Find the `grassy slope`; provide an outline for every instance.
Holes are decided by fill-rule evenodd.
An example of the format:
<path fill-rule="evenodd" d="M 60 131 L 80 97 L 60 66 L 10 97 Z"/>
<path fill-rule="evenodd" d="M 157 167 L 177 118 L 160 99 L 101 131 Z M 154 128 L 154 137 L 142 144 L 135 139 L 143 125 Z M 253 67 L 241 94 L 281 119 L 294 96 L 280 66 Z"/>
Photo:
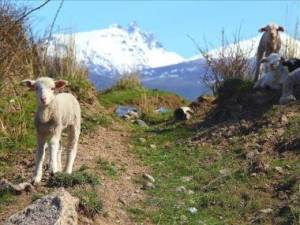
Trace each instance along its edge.
<path fill-rule="evenodd" d="M 244 104 L 232 104 L 233 98 L 220 107 L 212 105 L 207 117 L 200 116 L 187 123 L 173 123 L 169 125 L 163 124 L 152 127 L 145 131 L 137 130 L 133 138 L 134 150 L 145 164 L 152 168 L 152 174 L 156 179 L 156 188 L 148 191 L 149 197 L 146 203 L 139 208 L 133 208 L 129 209 L 135 219 L 139 221 L 149 218 L 155 224 L 257 224 L 299 224 L 300 207 L 299 178 L 300 169 L 299 142 L 300 117 L 299 112 L 300 105 L 297 104 L 289 107 L 272 105 L 273 103 L 253 105 L 253 112 L 249 118 L 243 117 L 252 103 L 246 102 L 255 99 L 261 100 L 263 97 L 253 96 L 246 99 Z M 241 117 L 237 119 L 229 114 L 237 112 L 237 105 L 242 105 Z M 198 209 L 197 213 L 192 214 L 188 210 L 191 206 Z M 288 123 L 283 123 L 281 119 L 283 115 L 288 115 Z M 184 186 L 186 190 L 182 192 L 176 190 L 179 186 Z M 259 153 L 256 157 L 248 158 L 254 151 Z M 138 141 L 141 137 L 147 139 L 145 143 Z M 222 110 L 230 105 L 229 113 Z M 157 148 L 150 148 L 150 144 L 155 144 Z M 244 127 L 239 124 L 245 123 Z M 259 167 L 260 161 L 263 166 Z M 222 118 L 217 118 L 220 114 Z"/>

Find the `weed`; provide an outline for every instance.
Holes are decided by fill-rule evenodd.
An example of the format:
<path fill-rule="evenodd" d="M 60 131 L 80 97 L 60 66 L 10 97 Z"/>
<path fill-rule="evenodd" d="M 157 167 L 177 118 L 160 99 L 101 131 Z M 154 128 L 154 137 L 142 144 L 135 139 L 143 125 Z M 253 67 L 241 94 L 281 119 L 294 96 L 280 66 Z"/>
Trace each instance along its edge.
<path fill-rule="evenodd" d="M 113 162 L 109 162 L 100 158 L 99 158 L 96 163 L 97 163 L 97 164 L 96 168 L 102 171 L 107 175 L 113 177 L 117 175 L 117 170 L 116 172 L 115 164 Z"/>
<path fill-rule="evenodd" d="M 76 185 L 88 184 L 95 185 L 99 184 L 100 182 L 99 177 L 91 173 L 87 173 L 86 171 L 76 171 L 71 174 L 61 173 L 56 173 L 50 178 L 48 182 L 48 186 L 53 187 L 72 187 Z"/>
<path fill-rule="evenodd" d="M 102 203 L 100 197 L 95 189 L 90 187 L 85 186 L 81 186 L 73 191 L 73 194 L 74 196 L 79 198 L 80 199 L 80 203 L 79 206 L 81 211 L 87 216 L 92 218 L 97 214 L 101 212 L 102 208 Z"/>

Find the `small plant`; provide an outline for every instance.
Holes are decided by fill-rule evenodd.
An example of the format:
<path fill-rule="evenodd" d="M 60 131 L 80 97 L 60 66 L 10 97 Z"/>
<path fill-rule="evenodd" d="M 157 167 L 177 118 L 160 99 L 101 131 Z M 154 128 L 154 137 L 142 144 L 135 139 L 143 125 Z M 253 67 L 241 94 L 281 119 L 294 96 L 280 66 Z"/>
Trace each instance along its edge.
<path fill-rule="evenodd" d="M 6 189 L 2 190 L 0 190 L 0 210 L 2 205 L 3 206 L 6 205 L 15 201 L 15 196 L 12 194 L 10 190 Z"/>
<path fill-rule="evenodd" d="M 219 98 L 226 99 L 231 97 L 237 94 L 240 95 L 241 95 L 250 91 L 251 89 L 252 91 L 253 83 L 253 82 L 248 80 L 244 80 L 236 78 L 234 79 L 230 79 L 226 80 L 218 87 L 217 91 L 217 95 Z"/>
<path fill-rule="evenodd" d="M 94 189 L 90 187 L 80 187 L 73 192 L 74 196 L 78 197 L 80 200 L 79 206 L 81 211 L 87 216 L 92 218 L 97 214 L 101 212 L 102 208 L 102 203 L 100 197 L 95 189 Z"/>
<path fill-rule="evenodd" d="M 85 171 L 76 171 L 71 174 L 61 173 L 57 173 L 52 176 L 49 180 L 48 182 L 48 186 L 53 187 L 72 187 L 76 185 L 80 185 L 87 184 L 96 185 L 100 183 L 99 177 L 93 174 L 89 173 L 88 173 Z"/>
<path fill-rule="evenodd" d="M 142 87 L 141 84 L 139 76 L 137 73 L 133 73 L 129 74 L 126 74 L 122 75 L 122 76 L 116 83 L 113 87 L 112 89 L 118 90 L 135 89 L 140 89 Z"/>
<path fill-rule="evenodd" d="M 106 175 L 111 176 L 112 176 L 112 177 L 117 175 L 117 170 L 116 172 L 115 164 L 113 162 L 109 162 L 100 158 L 97 162 L 97 169 L 104 171 Z"/>

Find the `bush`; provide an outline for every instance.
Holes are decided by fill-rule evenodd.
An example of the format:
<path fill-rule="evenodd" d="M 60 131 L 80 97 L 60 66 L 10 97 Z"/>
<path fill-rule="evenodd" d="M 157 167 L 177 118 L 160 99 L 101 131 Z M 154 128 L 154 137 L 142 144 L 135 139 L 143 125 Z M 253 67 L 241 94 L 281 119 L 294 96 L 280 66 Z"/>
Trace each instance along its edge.
<path fill-rule="evenodd" d="M 50 178 L 48 182 L 48 186 L 53 187 L 72 187 L 76 185 L 80 185 L 87 184 L 96 185 L 100 183 L 99 177 L 93 174 L 90 174 L 84 171 L 76 171 L 71 174 L 61 173 L 56 173 Z"/>
<path fill-rule="evenodd" d="M 92 218 L 97 214 L 101 212 L 103 206 L 100 198 L 98 195 L 97 191 L 90 187 L 81 187 L 77 189 L 73 192 L 73 194 L 74 196 L 80 199 L 79 208 L 85 215 Z"/>
<path fill-rule="evenodd" d="M 141 84 L 139 76 L 137 73 L 133 73 L 129 74 L 126 74 L 122 75 L 122 76 L 116 83 L 113 87 L 112 89 L 120 90 L 135 89 L 140 89 L 142 87 Z"/>
<path fill-rule="evenodd" d="M 218 88 L 217 91 L 217 95 L 219 99 L 227 99 L 237 94 L 239 95 L 243 95 L 245 93 L 249 92 L 253 87 L 253 83 L 252 81 L 239 79 L 235 78 L 237 79 L 228 79 L 223 82 Z"/>

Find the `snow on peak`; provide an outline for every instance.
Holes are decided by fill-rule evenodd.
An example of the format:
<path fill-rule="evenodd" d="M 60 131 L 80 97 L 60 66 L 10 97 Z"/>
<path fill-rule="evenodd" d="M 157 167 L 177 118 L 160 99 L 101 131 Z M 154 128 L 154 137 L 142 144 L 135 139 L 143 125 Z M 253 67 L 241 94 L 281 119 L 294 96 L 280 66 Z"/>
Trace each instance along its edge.
<path fill-rule="evenodd" d="M 231 54 L 233 52 L 237 52 L 239 51 L 244 53 L 247 58 L 255 57 L 256 53 L 262 34 L 259 34 L 258 36 L 248 39 L 239 41 L 239 42 L 229 44 L 224 47 L 220 47 L 211 50 L 207 53 L 213 57 L 218 58 L 222 52 L 222 55 L 227 56 Z M 286 33 L 282 33 L 280 34 L 281 40 L 281 48 L 280 53 L 284 55 L 286 55 L 287 51 L 291 51 L 291 47 L 293 49 L 294 53 L 295 56 L 300 57 L 300 41 L 298 40 Z M 202 55 L 197 55 L 192 57 L 188 60 L 193 60 L 201 58 L 203 58 Z"/>
<path fill-rule="evenodd" d="M 116 24 L 114 24 L 105 29 L 86 32 L 81 32 L 70 35 L 71 34 L 57 34 L 53 36 L 57 43 L 65 43 L 72 35 L 75 40 L 75 46 L 78 59 L 82 62 L 97 68 L 97 65 L 103 67 L 109 71 L 114 71 L 119 74 L 139 70 L 146 68 L 151 68 L 164 66 L 179 63 L 184 60 L 181 56 L 173 52 L 170 52 L 164 49 L 162 45 L 157 41 L 153 33 L 142 31 L 139 27 L 136 22 L 132 22 L 126 27 Z"/>

